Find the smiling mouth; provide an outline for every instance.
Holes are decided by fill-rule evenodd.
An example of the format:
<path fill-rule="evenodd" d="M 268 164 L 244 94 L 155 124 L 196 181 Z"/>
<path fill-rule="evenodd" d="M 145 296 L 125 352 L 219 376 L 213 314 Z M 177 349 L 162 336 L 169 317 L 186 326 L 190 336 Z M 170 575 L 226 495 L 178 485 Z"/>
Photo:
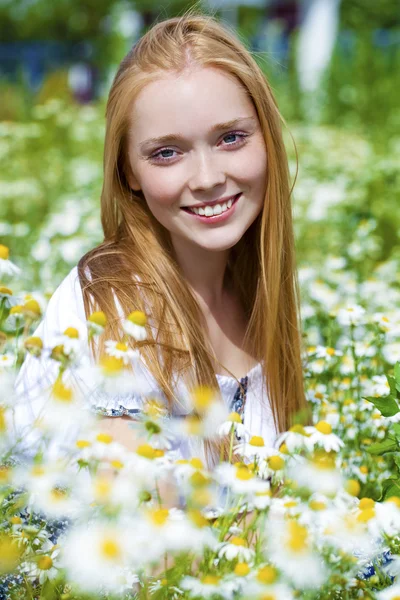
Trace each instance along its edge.
<path fill-rule="evenodd" d="M 231 208 L 237 201 L 241 195 L 241 192 L 229 200 L 228 202 L 218 203 L 212 206 L 208 205 L 201 207 L 196 208 L 182 207 L 182 210 L 190 214 L 210 218 L 221 215 L 230 210 Z"/>

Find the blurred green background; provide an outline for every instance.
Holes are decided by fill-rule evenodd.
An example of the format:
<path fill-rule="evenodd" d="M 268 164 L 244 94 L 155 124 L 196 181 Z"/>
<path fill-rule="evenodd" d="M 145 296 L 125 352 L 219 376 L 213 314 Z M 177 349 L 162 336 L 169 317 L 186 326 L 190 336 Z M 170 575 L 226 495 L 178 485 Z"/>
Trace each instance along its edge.
<path fill-rule="evenodd" d="M 388 261 L 399 261 L 400 189 L 399 161 L 400 143 L 400 13 L 398 0 L 281 0 L 196 2 L 196 8 L 212 14 L 236 29 L 269 79 L 286 123 L 285 134 L 293 179 L 296 173 L 296 144 L 299 168 L 293 199 L 299 266 L 323 270 L 325 258 L 340 258 L 357 281 L 362 282 Z M 99 216 L 105 105 L 110 84 L 118 65 L 131 46 L 155 21 L 181 14 L 195 3 L 175 0 L 159 4 L 149 0 L 124 1 L 100 0 L 0 0 L 0 156 L 3 169 L 0 178 L 0 242 L 10 247 L 12 260 L 23 267 L 21 285 L 52 291 L 86 251 L 102 240 Z M 324 68 L 315 64 L 325 56 Z"/>

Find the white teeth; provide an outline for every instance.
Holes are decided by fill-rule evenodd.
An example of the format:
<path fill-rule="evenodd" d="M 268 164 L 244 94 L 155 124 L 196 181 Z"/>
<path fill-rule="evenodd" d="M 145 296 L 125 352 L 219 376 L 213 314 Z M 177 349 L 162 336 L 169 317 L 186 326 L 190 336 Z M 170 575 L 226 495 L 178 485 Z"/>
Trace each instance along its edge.
<path fill-rule="evenodd" d="M 232 198 L 228 202 L 224 202 L 222 205 L 218 204 L 212 207 L 210 206 L 188 209 L 192 212 L 198 215 L 210 217 L 210 216 L 217 215 L 221 214 L 227 210 L 231 207 L 234 201 Z"/>

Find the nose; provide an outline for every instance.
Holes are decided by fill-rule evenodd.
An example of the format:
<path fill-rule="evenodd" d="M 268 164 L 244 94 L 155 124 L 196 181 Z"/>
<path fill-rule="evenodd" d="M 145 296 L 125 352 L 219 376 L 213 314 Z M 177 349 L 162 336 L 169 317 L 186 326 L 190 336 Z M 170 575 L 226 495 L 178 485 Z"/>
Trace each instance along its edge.
<path fill-rule="evenodd" d="M 189 187 L 193 192 L 197 190 L 206 190 L 225 183 L 226 181 L 226 175 L 217 158 L 213 154 L 213 153 L 206 150 L 198 153 L 193 160 L 191 174 L 189 178 Z"/>

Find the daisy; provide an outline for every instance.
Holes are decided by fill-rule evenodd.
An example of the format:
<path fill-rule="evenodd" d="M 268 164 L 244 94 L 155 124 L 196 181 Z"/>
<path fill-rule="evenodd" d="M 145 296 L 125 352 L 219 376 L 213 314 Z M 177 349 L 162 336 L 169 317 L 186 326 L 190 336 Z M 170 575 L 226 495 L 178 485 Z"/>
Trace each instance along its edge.
<path fill-rule="evenodd" d="M 254 550 L 249 548 L 245 539 L 241 537 L 237 536 L 233 536 L 228 541 L 220 543 L 217 547 L 218 555 L 219 558 L 226 558 L 226 560 L 231 561 L 237 559 L 241 562 L 249 563 L 252 559 L 255 554 Z"/>
<path fill-rule="evenodd" d="M 294 518 L 278 519 L 274 517 L 268 519 L 267 531 L 270 533 L 266 539 L 269 553 L 272 561 L 285 575 L 291 582 L 294 587 L 302 589 L 318 588 L 323 585 L 328 575 L 326 568 L 318 554 L 313 550 L 313 541 L 309 529 Z"/>
<path fill-rule="evenodd" d="M 147 337 L 147 333 L 145 327 L 147 323 L 147 318 L 144 312 L 140 311 L 134 311 L 128 315 L 128 316 L 123 322 L 122 326 L 124 331 L 133 338 L 137 341 L 144 341 Z"/>
<path fill-rule="evenodd" d="M 359 305 L 354 304 L 350 304 L 344 308 L 340 309 L 337 313 L 337 320 L 339 324 L 343 326 L 354 325 L 361 325 L 364 321 L 365 309 Z"/>
<path fill-rule="evenodd" d="M 335 452 L 339 452 L 340 448 L 344 446 L 344 443 L 339 437 L 332 433 L 332 426 L 325 421 L 320 421 L 314 426 L 307 426 L 304 428 L 310 436 L 310 440 L 314 446 L 323 446 L 326 452 L 334 451 Z"/>
<path fill-rule="evenodd" d="M 301 425 L 294 425 L 287 431 L 283 433 L 277 437 L 274 446 L 280 449 L 282 444 L 285 444 L 286 448 L 289 453 L 293 453 L 295 450 L 304 448 L 310 451 L 312 451 L 314 447 L 314 443 L 311 439 L 311 434 L 306 431 L 306 428 Z"/>
<path fill-rule="evenodd" d="M 265 481 L 257 477 L 253 469 L 245 464 L 241 463 L 234 465 L 227 463 L 221 463 L 215 468 L 214 475 L 217 482 L 223 486 L 228 486 L 236 494 L 245 498 L 253 503 L 254 495 L 258 493 L 266 493 L 270 492 L 270 485 L 269 481 Z"/>
<path fill-rule="evenodd" d="M 87 321 L 88 331 L 89 329 L 89 334 L 98 335 L 102 334 L 107 323 L 107 319 L 105 313 L 102 311 L 96 311 L 90 315 Z"/>
<path fill-rule="evenodd" d="M 84 346 L 82 341 L 80 338 L 80 334 L 78 330 L 74 327 L 68 327 L 62 334 L 57 336 L 54 341 L 54 347 L 62 349 L 62 353 L 69 358 L 72 359 L 78 356 L 83 349 Z"/>
<path fill-rule="evenodd" d="M 143 545 L 146 541 L 138 536 L 132 526 L 121 526 L 117 523 L 99 522 L 87 525 L 83 524 L 74 526 L 65 536 L 61 561 L 62 567 L 66 569 L 68 580 L 79 586 L 80 590 L 91 593 L 95 593 L 100 591 L 115 592 L 120 588 L 122 578 L 125 574 L 125 569 L 130 567 L 131 548 L 133 544 Z"/>
<path fill-rule="evenodd" d="M 329 496 L 333 496 L 340 490 L 343 485 L 342 473 L 336 468 L 335 459 L 328 454 L 317 453 L 312 460 L 308 460 L 302 457 L 295 464 L 291 463 L 288 467 L 287 474 L 290 479 L 297 482 L 298 485 L 306 488 L 313 493 L 317 492 Z"/>
<path fill-rule="evenodd" d="M 60 567 L 59 557 L 60 549 L 59 545 L 53 545 L 49 542 L 42 545 L 40 553 L 36 554 L 35 562 L 23 562 L 20 567 L 29 579 L 33 580 L 38 579 L 40 584 L 44 584 L 48 580 L 54 579 L 58 576 Z"/>
<path fill-rule="evenodd" d="M 332 361 L 335 357 L 342 356 L 343 354 L 342 352 L 333 348 L 329 347 L 323 347 L 325 346 L 318 345 L 316 348 L 316 357 L 319 358 L 323 358 L 328 362 Z"/>
<path fill-rule="evenodd" d="M 9 249 L 7 246 L 0 244 L 0 276 L 6 275 L 10 276 L 19 274 L 21 270 L 13 263 L 9 259 Z"/>
<path fill-rule="evenodd" d="M 217 595 L 226 598 L 230 598 L 232 594 L 227 594 L 221 584 L 221 578 L 217 576 L 208 574 L 199 579 L 189 576 L 185 576 L 180 583 L 180 587 L 184 590 L 189 591 L 192 597 L 203 598 L 211 598 Z"/>
<path fill-rule="evenodd" d="M 4 368 L 4 369 L 13 367 L 15 363 L 15 359 L 16 357 L 8 353 L 1 355 L 0 356 L 0 369 Z"/>
<path fill-rule="evenodd" d="M 123 360 L 124 365 L 128 365 L 132 361 L 138 361 L 140 357 L 140 353 L 138 349 L 134 350 L 130 348 L 127 344 L 123 342 L 119 342 L 111 340 L 106 340 L 105 345 L 106 351 L 109 356 L 113 356 Z"/>
<path fill-rule="evenodd" d="M 260 436 L 252 436 L 247 442 L 245 441 L 241 443 L 234 446 L 234 450 L 240 454 L 243 457 L 251 461 L 259 461 L 266 458 L 271 455 L 271 450 L 275 455 L 276 451 L 265 446 L 264 439 Z"/>
<path fill-rule="evenodd" d="M 396 584 L 389 587 L 381 591 L 376 592 L 375 594 L 378 600 L 395 600 L 400 597 L 400 584 Z"/>
<path fill-rule="evenodd" d="M 229 418 L 219 427 L 218 431 L 218 435 L 222 437 L 229 436 L 231 435 L 232 431 L 234 431 L 237 439 L 249 439 L 251 434 L 247 430 L 243 424 L 241 418 L 239 414 L 235 412 L 229 414 Z"/>

